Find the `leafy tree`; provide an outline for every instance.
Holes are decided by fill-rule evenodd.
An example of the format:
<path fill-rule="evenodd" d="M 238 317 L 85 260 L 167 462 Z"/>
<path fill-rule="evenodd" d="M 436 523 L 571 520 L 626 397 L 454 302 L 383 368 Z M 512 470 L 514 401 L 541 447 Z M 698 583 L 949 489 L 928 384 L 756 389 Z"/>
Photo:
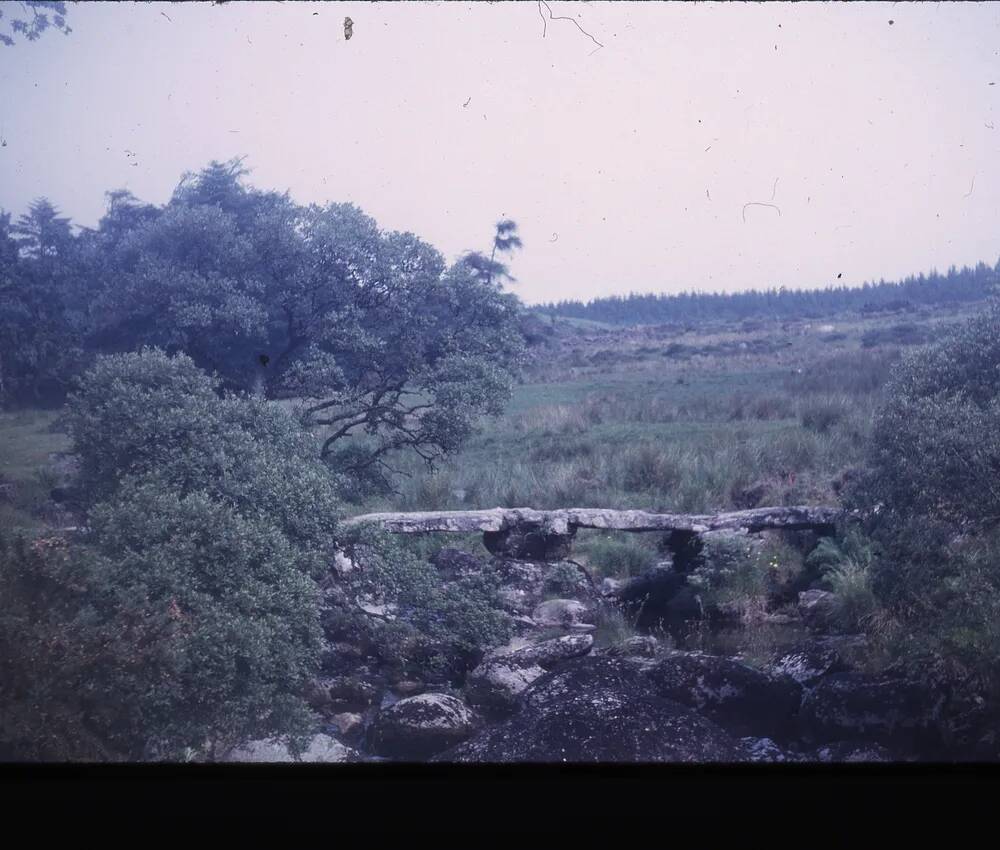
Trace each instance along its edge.
<path fill-rule="evenodd" d="M 86 298 L 80 287 L 75 245 L 68 220 L 46 199 L 37 199 L 15 225 L 11 225 L 9 215 L 0 216 L 0 372 L 0 400 L 41 402 L 49 398 L 60 398 L 74 370 L 74 364 L 81 356 L 85 330 L 83 307 Z"/>
<path fill-rule="evenodd" d="M 217 371 L 229 387 L 252 390 L 268 398 L 296 396 L 307 400 L 307 422 L 327 430 L 321 452 L 338 470 L 385 489 L 391 453 L 411 449 L 430 462 L 461 444 L 481 414 L 498 412 L 507 397 L 524 344 L 518 329 L 519 302 L 463 261 L 448 269 L 437 251 L 411 234 L 380 231 L 376 223 L 351 204 L 299 207 L 286 196 L 249 189 L 241 182 L 246 172 L 239 160 L 213 164 L 198 174 L 185 176 L 168 205 L 155 217 L 151 215 L 116 242 L 98 311 L 107 319 L 100 335 L 103 346 L 125 349 L 146 343 L 187 352 L 200 365 Z M 500 246 L 520 243 L 508 226 L 500 230 Z"/>
<path fill-rule="evenodd" d="M 517 224 L 513 220 L 504 219 L 496 223 L 495 232 L 491 253 L 489 258 L 478 252 L 468 252 L 461 261 L 488 285 L 497 279 L 515 280 L 509 273 L 509 267 L 503 262 L 496 259 L 497 253 L 508 254 L 514 250 L 522 248 L 523 244 L 517 232 Z"/>
<path fill-rule="evenodd" d="M 66 24 L 66 6 L 64 2 L 54 2 L 50 0 L 22 0 L 18 4 L 8 3 L 8 10 L 0 9 L 0 22 L 4 19 L 6 13 L 13 9 L 15 5 L 20 6 L 22 12 L 31 12 L 31 18 L 9 17 L 10 33 L 0 32 L 0 43 L 10 47 L 15 44 L 14 36 L 19 35 L 30 41 L 35 41 L 51 26 L 67 35 L 73 30 Z M 48 13 L 52 14 L 51 20 Z"/>

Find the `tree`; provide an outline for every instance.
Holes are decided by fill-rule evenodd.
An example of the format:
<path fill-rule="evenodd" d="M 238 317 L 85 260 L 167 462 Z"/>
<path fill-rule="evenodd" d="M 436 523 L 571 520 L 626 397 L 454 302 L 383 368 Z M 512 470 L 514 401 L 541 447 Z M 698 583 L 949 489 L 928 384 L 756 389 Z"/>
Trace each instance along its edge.
<path fill-rule="evenodd" d="M 85 330 L 85 295 L 82 291 L 75 244 L 69 223 L 47 199 L 34 201 L 28 211 L 12 226 L 7 214 L 0 219 L 0 373 L 1 401 L 32 401 L 37 404 L 45 400 L 61 398 L 80 358 Z"/>
<path fill-rule="evenodd" d="M 488 285 L 496 279 L 514 280 L 509 273 L 509 267 L 504 263 L 496 259 L 497 253 L 508 254 L 517 249 L 523 248 L 523 244 L 517 232 L 517 224 L 513 220 L 504 219 L 496 223 L 495 231 L 491 253 L 489 258 L 478 252 L 467 252 L 462 261 L 467 266 Z"/>
<path fill-rule="evenodd" d="M 0 43 L 10 47 L 15 44 L 14 35 L 21 35 L 29 41 L 35 41 L 51 26 L 67 35 L 73 30 L 66 24 L 66 7 L 64 2 L 52 2 L 52 0 L 22 0 L 18 4 L 24 12 L 31 12 L 31 18 L 9 17 L 10 33 L 0 32 Z M 0 9 L 0 21 L 5 17 L 5 10 Z M 10 3 L 9 8 L 13 8 L 16 4 Z M 52 12 L 51 21 L 48 15 Z"/>
<path fill-rule="evenodd" d="M 520 303 L 464 261 L 448 269 L 439 252 L 410 233 L 386 232 L 352 204 L 299 207 L 285 194 L 258 191 L 243 185 L 246 170 L 238 159 L 184 177 L 166 208 L 136 225 L 116 242 L 98 303 L 104 323 L 99 335 L 102 345 L 125 350 L 145 343 L 187 352 L 200 365 L 218 372 L 229 387 L 253 391 L 267 398 L 296 397 L 306 400 L 307 422 L 327 430 L 321 452 L 337 469 L 384 490 L 393 452 L 411 450 L 430 463 L 461 444 L 481 414 L 498 412 L 506 399 L 524 346 L 517 328 Z M 508 250 L 520 242 L 508 223 L 498 230 L 497 250 Z"/>

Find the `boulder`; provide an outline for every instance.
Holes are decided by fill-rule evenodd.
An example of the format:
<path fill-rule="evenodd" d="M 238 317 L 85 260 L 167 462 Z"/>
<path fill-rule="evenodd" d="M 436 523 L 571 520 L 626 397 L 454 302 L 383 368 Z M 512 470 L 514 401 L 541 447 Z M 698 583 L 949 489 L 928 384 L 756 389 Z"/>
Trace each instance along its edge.
<path fill-rule="evenodd" d="M 735 740 L 714 724 L 681 705 L 656 694 L 648 678 L 624 660 L 589 656 L 570 660 L 536 680 L 521 696 L 518 713 L 503 723 L 485 729 L 461 745 L 437 757 L 434 761 L 507 763 L 512 762 L 727 762 L 736 760 L 741 750 Z"/>
<path fill-rule="evenodd" d="M 423 760 L 464 740 L 472 734 L 476 721 L 475 716 L 465 703 L 452 696 L 439 693 L 427 693 L 403 699 L 379 711 L 369 729 L 367 739 L 369 748 L 376 754 L 406 760 Z"/>
<path fill-rule="evenodd" d="M 741 751 L 740 761 L 756 763 L 778 763 L 797 762 L 805 760 L 802 755 L 784 749 L 770 738 L 745 737 L 739 740 Z"/>
<path fill-rule="evenodd" d="M 429 560 L 446 579 L 455 579 L 485 574 L 489 571 L 485 562 L 466 552 L 453 548 L 446 547 L 441 549 Z"/>
<path fill-rule="evenodd" d="M 585 621 L 594 618 L 595 612 L 585 604 L 576 599 L 553 599 L 542 602 L 532 610 L 531 617 L 537 625 L 544 628 L 555 627 L 583 630 L 592 630 L 597 627 Z"/>
<path fill-rule="evenodd" d="M 545 583 L 545 573 L 541 565 L 529 562 L 505 559 L 497 559 L 490 565 L 501 586 L 499 594 L 504 609 L 516 616 L 528 616 L 543 598 Z"/>
<path fill-rule="evenodd" d="M 427 686 L 422 682 L 418 680 L 404 679 L 393 683 L 392 687 L 394 691 L 402 697 L 407 697 L 416 695 L 425 690 Z"/>
<path fill-rule="evenodd" d="M 884 747 L 875 743 L 860 744 L 855 742 L 837 742 L 823 746 L 807 754 L 803 760 L 822 763 L 867 763 L 890 762 L 894 760 L 892 754 Z"/>
<path fill-rule="evenodd" d="M 361 714 L 356 713 L 344 712 L 330 717 L 330 724 L 337 732 L 341 736 L 348 739 L 360 737 L 359 736 L 363 729 L 363 718 Z"/>
<path fill-rule="evenodd" d="M 835 597 L 833 593 L 818 589 L 811 589 L 798 593 L 798 609 L 801 617 L 808 627 L 818 630 L 829 628 L 833 624 L 835 617 Z"/>
<path fill-rule="evenodd" d="M 508 662 L 520 665 L 537 665 L 548 668 L 560 661 L 585 655 L 591 651 L 594 641 L 591 634 L 575 634 L 558 637 L 518 648 L 499 656 Z"/>
<path fill-rule="evenodd" d="M 729 658 L 698 653 L 675 653 L 650 667 L 646 673 L 658 694 L 692 708 L 735 735 L 786 739 L 796 732 L 796 717 L 801 701 L 801 687 L 790 677 L 770 674 Z"/>
<path fill-rule="evenodd" d="M 845 672 L 849 669 L 840 654 L 832 646 L 813 643 L 784 654 L 767 667 L 771 674 L 788 676 L 803 686 L 813 686 L 824 676 L 840 672 Z"/>
<path fill-rule="evenodd" d="M 503 657 L 484 661 L 468 675 L 465 685 L 465 696 L 470 704 L 492 716 L 508 714 L 516 709 L 519 697 L 532 683 L 546 673 L 545 669 L 538 665 L 519 665 Z"/>
<path fill-rule="evenodd" d="M 373 684 L 355 676 L 339 676 L 324 681 L 330 701 L 329 706 L 334 712 L 355 711 L 361 711 L 376 702 L 380 690 Z"/>
<path fill-rule="evenodd" d="M 615 596 L 621 608 L 630 616 L 635 618 L 637 629 L 648 630 L 668 624 L 677 624 L 700 616 L 701 610 L 697 602 L 695 589 L 687 583 L 687 576 L 670 568 L 656 567 L 626 582 L 618 588 Z"/>
<path fill-rule="evenodd" d="M 857 672 L 844 672 L 823 677 L 806 695 L 801 710 L 804 731 L 808 737 L 820 743 L 843 741 L 880 743 L 901 751 L 914 752 L 935 746 L 939 740 L 937 721 L 944 698 L 943 694 L 936 695 L 918 683 L 899 678 L 882 678 L 874 679 Z"/>
<path fill-rule="evenodd" d="M 627 639 L 606 649 L 605 654 L 612 657 L 638 657 L 653 658 L 661 651 L 661 645 L 657 638 L 647 635 L 638 635 Z"/>
<path fill-rule="evenodd" d="M 601 595 L 605 597 L 614 597 L 618 595 L 625 582 L 610 577 L 606 577 L 602 579 L 599 590 Z"/>
<path fill-rule="evenodd" d="M 361 761 L 360 754 L 328 735 L 319 734 L 314 736 L 305 752 L 298 758 L 293 757 L 286 746 L 278 741 L 264 740 L 253 741 L 230 752 L 223 760 L 227 762 L 248 762 L 283 763 L 299 761 L 304 762 L 333 763 Z"/>
<path fill-rule="evenodd" d="M 471 704 L 494 716 L 510 713 L 515 710 L 519 696 L 536 680 L 546 673 L 546 668 L 564 660 L 584 655 L 590 651 L 593 645 L 593 637 L 588 634 L 564 636 L 535 644 L 507 647 L 493 652 L 466 678 L 465 696 Z"/>

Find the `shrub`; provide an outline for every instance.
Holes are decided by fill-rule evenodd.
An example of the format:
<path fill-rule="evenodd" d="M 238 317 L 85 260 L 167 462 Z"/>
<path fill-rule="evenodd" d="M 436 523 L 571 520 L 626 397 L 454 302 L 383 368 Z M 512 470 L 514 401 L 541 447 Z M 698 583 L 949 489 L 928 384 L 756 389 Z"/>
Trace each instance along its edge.
<path fill-rule="evenodd" d="M 500 607 L 497 581 L 488 573 L 442 582 L 436 568 L 407 549 L 389 534 L 372 527 L 349 529 L 339 543 L 358 568 L 347 574 L 345 589 L 351 599 L 391 606 L 392 617 L 367 614 L 359 607 L 351 608 L 349 630 L 362 631 L 386 661 L 416 668 L 421 675 L 442 676 L 456 682 L 479 661 L 482 648 L 504 644 L 513 632 L 513 623 Z"/>
<path fill-rule="evenodd" d="M 932 338 L 931 333 L 927 328 L 913 323 L 904 323 L 885 328 L 879 328 L 866 332 L 862 337 L 862 347 L 869 348 L 883 344 L 906 345 L 919 345 L 927 342 Z"/>
<path fill-rule="evenodd" d="M 688 577 L 689 584 L 699 590 L 704 605 L 724 613 L 734 614 L 746 623 L 758 618 L 765 612 L 768 589 L 766 570 L 752 540 L 729 535 L 705 540 L 699 559 L 701 563 Z"/>
<path fill-rule="evenodd" d="M 294 750 L 311 731 L 312 715 L 299 695 L 319 656 L 321 640 L 317 586 L 304 572 L 295 547 L 273 526 L 257 523 L 197 492 L 182 498 L 149 483 L 124 488 L 119 498 L 96 507 L 91 514 L 91 530 L 83 543 L 71 546 L 56 540 L 6 548 L 0 575 L 5 605 L 0 626 L 0 656 L 3 660 L 0 737 L 25 758 L 86 759 L 182 759 L 193 750 L 214 755 L 254 737 L 288 736 Z"/>
<path fill-rule="evenodd" d="M 872 564 L 871 578 L 874 594 L 927 650 L 952 659 L 960 654 L 967 666 L 1000 683 L 1000 658 L 986 612 L 993 610 L 1000 599 L 1000 560 L 992 558 L 1000 513 L 1000 305 L 993 304 L 977 317 L 955 329 L 936 344 L 905 358 L 886 387 L 887 399 L 876 418 L 869 456 L 869 471 L 845 489 L 847 505 L 864 511 L 868 527 L 883 553 Z"/>
<path fill-rule="evenodd" d="M 74 728 L 86 728 L 114 758 L 172 758 L 208 745 L 210 755 L 253 736 L 292 735 L 300 743 L 311 717 L 298 694 L 321 649 L 319 594 L 314 580 L 323 574 L 336 539 L 339 506 L 335 479 L 317 458 L 316 444 L 287 411 L 256 398 L 216 396 L 216 385 L 185 357 L 148 351 L 99 359 L 71 401 L 67 418 L 80 463 L 88 530 L 82 539 L 46 557 L 8 557 L 3 580 L 13 588 L 2 629 L 5 659 L 24 659 L 14 648 L 34 645 L 37 658 L 27 670 L 10 660 L 12 681 L 38 680 L 28 689 L 43 710 L 36 721 L 46 727 L 45 711 L 53 710 L 63 719 L 79 714 L 63 731 L 50 730 L 72 749 L 51 756 L 73 757 Z M 32 570 L 44 585 L 44 605 L 32 594 Z M 58 653 L 43 645 L 47 634 L 59 636 Z"/>
<path fill-rule="evenodd" d="M 601 576 L 618 577 L 629 577 L 638 575 L 653 567 L 658 559 L 655 550 L 646 545 L 633 534 L 624 534 L 618 537 L 607 535 L 580 541 L 575 548 Z"/>
<path fill-rule="evenodd" d="M 546 574 L 545 583 L 545 591 L 560 596 L 578 591 L 582 580 L 586 581 L 579 567 L 572 564 L 561 562 L 552 567 Z"/>
<path fill-rule="evenodd" d="M 839 399 L 831 398 L 809 400 L 801 406 L 799 416 L 804 428 L 821 433 L 827 433 L 831 428 L 844 420 L 849 412 L 850 405 Z"/>
<path fill-rule="evenodd" d="M 680 479 L 682 471 L 678 463 L 661 449 L 649 443 L 644 443 L 627 449 L 623 458 L 623 486 L 625 490 L 636 492 L 654 491 L 659 492 L 669 492 L 674 488 Z"/>
<path fill-rule="evenodd" d="M 797 551 L 776 539 L 760 540 L 732 535 L 714 535 L 705 539 L 698 559 L 700 563 L 687 579 L 689 583 L 700 591 L 705 606 L 725 614 L 736 615 L 742 622 L 750 622 L 761 618 L 771 603 L 784 600 L 795 586 L 802 572 L 802 559 Z"/>

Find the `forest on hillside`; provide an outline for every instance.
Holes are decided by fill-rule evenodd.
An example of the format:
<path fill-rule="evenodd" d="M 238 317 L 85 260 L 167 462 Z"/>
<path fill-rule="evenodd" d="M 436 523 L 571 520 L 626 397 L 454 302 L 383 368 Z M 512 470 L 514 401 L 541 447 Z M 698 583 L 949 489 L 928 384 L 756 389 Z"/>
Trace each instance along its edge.
<path fill-rule="evenodd" d="M 890 282 L 865 283 L 860 286 L 840 286 L 812 289 L 781 288 L 730 293 L 688 292 L 665 294 L 643 294 L 613 295 L 586 301 L 566 300 L 532 307 L 540 314 L 588 320 L 617 325 L 735 321 L 765 317 L 787 319 L 819 319 L 846 312 L 875 313 L 901 310 L 924 305 L 953 305 L 981 300 L 996 292 L 1000 263 L 999 259 L 995 267 L 979 261 L 974 267 L 951 267 L 943 274 L 933 271 Z"/>

